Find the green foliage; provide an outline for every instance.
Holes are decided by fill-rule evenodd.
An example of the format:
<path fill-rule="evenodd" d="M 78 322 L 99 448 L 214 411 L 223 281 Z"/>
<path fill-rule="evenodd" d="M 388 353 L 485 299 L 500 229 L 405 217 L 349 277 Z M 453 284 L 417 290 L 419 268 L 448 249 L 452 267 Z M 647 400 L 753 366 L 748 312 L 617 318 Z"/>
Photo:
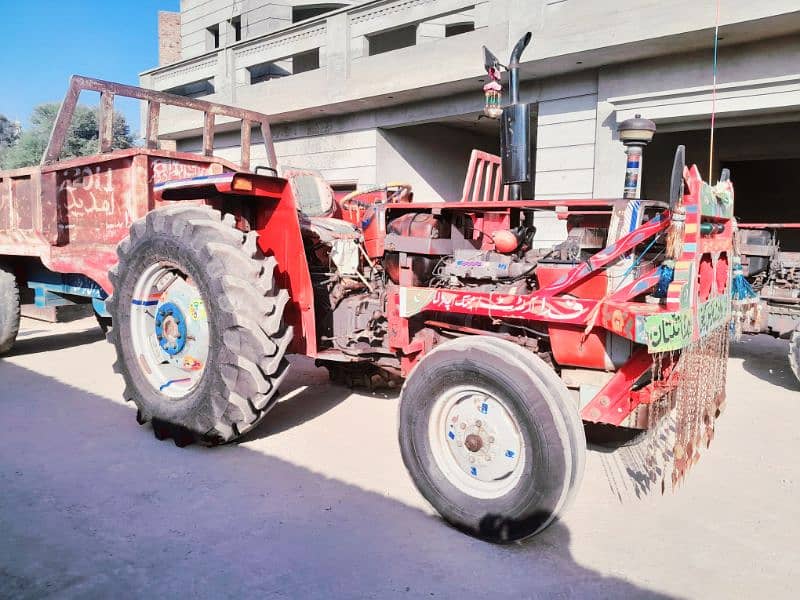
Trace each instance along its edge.
<path fill-rule="evenodd" d="M 20 127 L 19 123 L 13 122 L 0 113 L 0 165 L 2 165 L 4 156 L 10 147 L 14 145 L 18 141 L 20 134 Z"/>
<path fill-rule="evenodd" d="M 23 131 L 16 141 L 0 153 L 0 165 L 4 168 L 16 168 L 38 164 L 46 148 L 59 108 L 59 104 L 51 103 L 35 107 L 30 119 L 31 127 Z M 99 146 L 98 109 L 80 105 L 75 109 L 71 124 L 64 142 L 61 159 L 96 154 Z M 130 148 L 133 144 L 133 138 L 128 125 L 123 115 L 115 112 L 112 130 L 113 134 L 113 149 Z"/>
<path fill-rule="evenodd" d="M 9 147 L 15 144 L 20 135 L 20 127 L 19 123 L 10 121 L 5 115 L 0 114 L 0 148 Z"/>

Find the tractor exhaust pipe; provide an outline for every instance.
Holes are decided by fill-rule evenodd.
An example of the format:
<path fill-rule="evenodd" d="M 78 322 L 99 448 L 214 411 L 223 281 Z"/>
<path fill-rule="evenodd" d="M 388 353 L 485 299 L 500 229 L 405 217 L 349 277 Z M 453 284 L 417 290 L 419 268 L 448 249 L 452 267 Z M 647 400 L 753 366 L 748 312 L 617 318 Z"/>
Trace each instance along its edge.
<path fill-rule="evenodd" d="M 521 56 L 531 41 L 533 35 L 528 31 L 516 44 L 512 51 L 509 63 L 505 68 L 509 73 L 510 104 L 502 108 L 500 116 L 500 137 L 503 183 L 509 187 L 509 200 L 522 200 L 523 184 L 526 188 L 525 192 L 532 200 L 535 195 L 535 178 L 531 176 L 535 169 L 535 155 L 532 151 L 535 141 L 537 123 L 531 121 L 534 114 L 534 121 L 538 121 L 538 103 L 532 105 L 519 103 L 519 70 Z M 484 46 L 485 67 L 492 81 L 499 83 L 501 64 L 494 54 Z M 499 90 L 499 85 L 491 88 L 489 83 L 484 89 L 490 88 Z M 487 107 L 489 107 L 489 92 L 487 92 Z M 494 98 L 495 106 L 498 98 Z"/>

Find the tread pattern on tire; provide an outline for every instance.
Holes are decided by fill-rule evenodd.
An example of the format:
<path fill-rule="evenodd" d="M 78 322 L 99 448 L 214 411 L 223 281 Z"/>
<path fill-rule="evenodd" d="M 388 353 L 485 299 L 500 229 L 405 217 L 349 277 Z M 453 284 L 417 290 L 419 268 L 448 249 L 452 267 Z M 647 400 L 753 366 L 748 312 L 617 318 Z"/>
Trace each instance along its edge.
<path fill-rule="evenodd" d="M 123 272 L 142 240 L 161 235 L 184 240 L 204 260 L 212 295 L 216 299 L 220 349 L 219 375 L 222 385 L 216 386 L 210 393 L 212 415 L 198 416 L 195 422 L 179 424 L 199 436 L 199 441 L 212 444 L 231 441 L 256 425 L 277 400 L 277 391 L 290 366 L 284 356 L 293 336 L 292 327 L 284 326 L 283 314 L 289 294 L 275 285 L 274 270 L 277 265 L 274 257 L 264 258 L 257 249 L 255 232 L 244 233 L 236 228 L 233 218 L 209 207 L 177 205 L 153 211 L 132 225 L 129 236 L 118 245 L 119 263 L 110 271 L 110 279 L 116 290 Z M 140 400 L 127 368 L 122 359 L 120 331 L 123 323 L 110 330 L 108 338 L 116 346 L 118 358 L 113 368 L 125 378 L 124 398 L 137 404 L 139 422 L 153 421 L 157 436 L 163 434 L 159 416 L 151 413 Z M 113 294 L 108 301 L 110 313 L 118 314 L 117 295 Z"/>
<path fill-rule="evenodd" d="M 566 402 L 557 402 L 565 421 L 570 442 L 570 448 L 572 456 L 571 474 L 566 493 L 558 512 L 561 513 L 568 509 L 579 489 L 584 473 L 587 454 L 586 440 L 583 423 L 576 406 L 573 411 L 573 404 Z M 563 382 L 556 372 L 537 356 L 531 353 L 529 358 L 532 362 L 541 363 L 534 373 L 543 380 L 541 381 L 550 391 L 554 398 L 564 398 L 569 395 Z M 493 338 L 486 338 L 478 336 L 475 339 L 489 345 L 495 344 L 499 347 L 505 345 L 511 350 L 519 347 L 511 341 Z"/>
<path fill-rule="evenodd" d="M 0 355 L 10 351 L 14 344 L 19 330 L 20 320 L 20 302 L 19 291 L 14 273 L 0 265 Z"/>
<path fill-rule="evenodd" d="M 547 392 L 542 397 L 552 416 L 552 434 L 559 438 L 564 446 L 562 454 L 566 471 L 557 491 L 552 508 L 545 519 L 532 523 L 534 527 L 527 530 L 522 536 L 506 537 L 500 536 L 490 528 L 480 530 L 457 517 L 442 514 L 456 526 L 485 539 L 496 542 L 507 542 L 531 536 L 544 529 L 570 505 L 580 485 L 586 460 L 586 443 L 582 420 L 558 375 L 538 357 L 531 353 L 525 352 L 517 345 L 511 342 L 485 336 L 467 336 L 441 344 L 424 357 L 408 377 L 401 393 L 401 398 L 408 392 L 409 384 L 416 375 L 425 377 L 433 363 L 428 358 L 443 354 L 451 356 L 454 361 L 460 353 L 467 359 L 471 349 L 479 349 L 486 355 L 494 356 L 498 364 L 513 362 L 516 370 L 521 370 Z M 415 466 L 417 449 L 403 433 L 403 401 L 399 411 L 401 423 L 400 436 L 401 453 L 405 463 L 422 494 L 441 511 L 434 501 L 436 494 L 444 499 L 441 493 L 423 490 L 419 485 L 430 488 L 433 484 L 428 475 Z M 427 483 L 415 480 L 417 476 L 422 476 Z M 498 519 L 498 526 L 503 527 L 502 519 Z M 449 501 L 445 499 L 444 508 Z"/>
<path fill-rule="evenodd" d="M 788 353 L 791 368 L 797 380 L 800 382 L 800 326 L 797 327 L 790 337 L 789 350 L 789 355 Z"/>

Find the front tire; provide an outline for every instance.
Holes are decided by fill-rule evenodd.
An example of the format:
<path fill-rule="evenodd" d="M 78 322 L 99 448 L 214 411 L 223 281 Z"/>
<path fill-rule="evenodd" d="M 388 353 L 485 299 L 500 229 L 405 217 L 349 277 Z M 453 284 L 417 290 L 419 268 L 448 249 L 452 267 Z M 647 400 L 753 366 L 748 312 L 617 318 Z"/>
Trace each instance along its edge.
<path fill-rule="evenodd" d="M 789 346 L 789 353 L 788 355 L 791 369 L 799 383 L 800 381 L 800 324 L 791 335 Z"/>
<path fill-rule="evenodd" d="M 292 329 L 283 325 L 283 312 L 289 293 L 276 287 L 273 274 L 275 259 L 262 257 L 256 247 L 256 233 L 244 233 L 235 228 L 233 218 L 222 219 L 219 211 L 197 206 L 174 206 L 153 211 L 132 225 L 129 236 L 118 245 L 119 264 L 109 273 L 115 291 L 107 303 L 114 325 L 108 335 L 118 354 L 115 369 L 125 380 L 124 398 L 137 404 L 139 423 L 152 422 L 156 438 L 172 437 L 180 446 L 195 440 L 210 444 L 229 442 L 257 425 L 277 399 L 277 390 L 289 367 L 284 355 L 292 336 Z"/>
<path fill-rule="evenodd" d="M 18 286 L 13 271 L 0 265 L 0 356 L 10 351 L 14 344 L 19 330 L 20 320 L 20 299 Z"/>
<path fill-rule="evenodd" d="M 402 392 L 400 410 L 400 445 L 404 463 L 422 495 L 453 525 L 471 534 L 493 542 L 510 542 L 526 538 L 543 530 L 569 505 L 581 481 L 585 460 L 585 437 L 577 409 L 560 379 L 541 359 L 512 342 L 489 337 L 462 337 L 442 344 L 422 359 L 407 380 Z"/>

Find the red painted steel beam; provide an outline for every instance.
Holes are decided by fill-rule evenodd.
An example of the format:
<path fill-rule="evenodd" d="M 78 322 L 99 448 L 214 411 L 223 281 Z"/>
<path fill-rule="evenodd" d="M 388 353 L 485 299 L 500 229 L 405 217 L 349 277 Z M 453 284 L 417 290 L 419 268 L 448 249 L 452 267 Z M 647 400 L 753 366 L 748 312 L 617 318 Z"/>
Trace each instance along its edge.
<path fill-rule="evenodd" d="M 631 387 L 651 368 L 653 360 L 644 347 L 635 352 L 628 361 L 624 364 L 581 412 L 582 419 L 586 421 L 611 424 L 618 427 L 638 405 L 631 399 Z"/>

